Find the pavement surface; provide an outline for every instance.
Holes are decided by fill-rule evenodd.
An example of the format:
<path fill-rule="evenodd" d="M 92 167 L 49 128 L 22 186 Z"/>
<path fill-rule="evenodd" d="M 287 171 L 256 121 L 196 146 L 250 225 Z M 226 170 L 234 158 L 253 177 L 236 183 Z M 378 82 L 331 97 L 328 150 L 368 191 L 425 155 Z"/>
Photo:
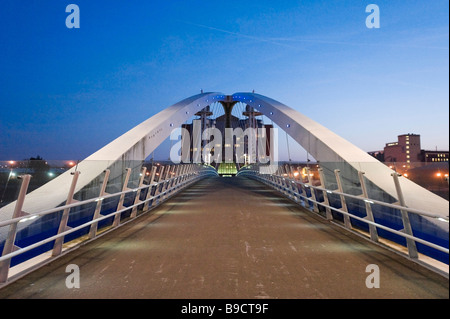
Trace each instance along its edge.
<path fill-rule="evenodd" d="M 335 225 L 291 202 L 259 182 L 240 177 L 226 178 L 216 177 L 200 181 L 155 209 L 50 263 L 1 289 L 0 298 L 44 298 L 185 299 L 322 299 L 351 298 L 362 299 L 449 298 L 449 280 Z M 66 267 L 73 264 L 79 267 L 80 287 L 68 289 L 65 281 L 71 273 L 66 272 Z M 379 288 L 367 288 L 366 281 L 373 282 L 374 271 L 366 272 L 368 265 L 377 265 L 379 270 Z"/>

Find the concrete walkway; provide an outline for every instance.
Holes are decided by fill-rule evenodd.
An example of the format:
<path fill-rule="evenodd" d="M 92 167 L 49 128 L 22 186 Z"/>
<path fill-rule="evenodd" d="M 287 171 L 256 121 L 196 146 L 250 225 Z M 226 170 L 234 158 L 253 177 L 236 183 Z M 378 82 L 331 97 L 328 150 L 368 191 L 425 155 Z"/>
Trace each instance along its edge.
<path fill-rule="evenodd" d="M 274 191 L 255 181 L 239 177 L 229 178 L 210 178 L 199 182 L 153 211 L 92 242 L 87 244 L 0 290 L 0 298 L 132 298 L 173 299 L 275 298 L 449 298 L 449 287 L 448 280 L 409 261 L 336 226 L 277 195 Z M 67 289 L 66 284 L 66 267 L 70 264 L 78 265 L 80 270 L 80 288 Z M 370 275 L 365 268 L 372 264 L 378 265 L 380 273 L 380 288 L 367 289 L 366 278 Z"/>

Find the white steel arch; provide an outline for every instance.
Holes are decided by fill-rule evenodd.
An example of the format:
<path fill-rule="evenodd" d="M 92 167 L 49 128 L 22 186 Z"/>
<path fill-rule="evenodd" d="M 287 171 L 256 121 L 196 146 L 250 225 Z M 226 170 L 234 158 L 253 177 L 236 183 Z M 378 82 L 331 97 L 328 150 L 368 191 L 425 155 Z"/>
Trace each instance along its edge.
<path fill-rule="evenodd" d="M 235 93 L 232 100 L 244 102 L 265 115 L 279 126 L 324 166 L 341 169 L 343 176 L 360 171 L 364 172 L 367 179 L 393 198 L 398 200 L 395 185 L 392 178 L 389 178 L 394 171 L 367 153 L 322 125 L 305 116 L 299 112 L 277 101 L 262 95 L 251 93 Z M 449 202 L 441 197 L 429 191 L 406 178 L 400 178 L 399 180 L 407 206 L 419 210 L 432 212 L 446 218 L 449 214 Z"/>
<path fill-rule="evenodd" d="M 80 171 L 75 193 L 79 191 L 100 175 L 106 169 L 118 162 L 124 162 L 143 161 L 169 136 L 172 129 L 180 126 L 197 112 L 214 102 L 226 97 L 220 93 L 202 93 L 183 100 L 165 109 L 141 123 L 80 162 L 77 166 L 69 170 L 37 189 L 29 193 L 26 197 L 23 208 L 23 212 L 37 212 L 56 207 L 66 200 L 72 180 L 72 175 L 75 170 Z M 15 202 L 0 209 L 0 221 L 10 219 L 14 212 Z"/>
<path fill-rule="evenodd" d="M 393 181 L 389 177 L 393 171 L 383 164 L 362 150 L 318 123 L 310 119 L 299 112 L 279 102 L 265 96 L 253 93 L 237 93 L 231 96 L 233 100 L 246 103 L 272 120 L 284 130 L 316 159 L 323 165 L 334 165 L 342 170 L 344 175 L 352 170 L 365 172 L 366 178 L 393 198 L 397 198 L 396 190 Z M 221 93 L 202 93 L 183 100 L 167 108 L 146 120 L 94 153 L 78 164 L 77 170 L 81 172 L 77 185 L 76 192 L 80 190 L 101 174 L 107 168 L 120 161 L 144 161 L 170 134 L 173 128 L 179 127 L 197 112 L 214 102 L 227 101 L 227 96 Z M 71 183 L 73 168 L 36 190 L 27 195 L 23 210 L 27 212 L 36 212 L 56 207 L 65 201 Z M 448 217 L 449 202 L 421 187 L 407 179 L 401 177 L 400 182 L 406 203 L 410 207 L 420 210 L 428 211 Z M 0 221 L 11 218 L 14 208 L 14 202 L 0 209 Z"/>

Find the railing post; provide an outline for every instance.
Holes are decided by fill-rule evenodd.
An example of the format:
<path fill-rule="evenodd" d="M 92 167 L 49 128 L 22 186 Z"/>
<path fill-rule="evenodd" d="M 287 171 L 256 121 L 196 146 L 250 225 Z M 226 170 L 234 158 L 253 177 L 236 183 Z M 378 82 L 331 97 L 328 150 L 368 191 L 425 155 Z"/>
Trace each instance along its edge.
<path fill-rule="evenodd" d="M 105 175 L 103 181 L 99 195 L 99 198 L 97 202 L 95 211 L 93 216 L 93 220 L 97 219 L 100 215 L 103 199 L 102 197 L 106 194 L 106 188 L 108 181 L 110 173 L 110 169 L 106 169 L 105 171 Z M 98 224 L 98 222 L 96 222 L 91 225 L 89 234 L 89 238 L 91 239 L 95 237 L 97 232 Z"/>
<path fill-rule="evenodd" d="M 308 196 L 307 195 L 306 190 L 304 184 L 303 174 L 301 173 L 302 169 L 301 166 L 298 166 L 297 170 L 299 171 L 299 178 L 301 182 L 299 187 L 301 188 L 301 192 L 303 197 L 301 198 L 305 207 L 307 206 L 307 202 L 306 200 Z"/>
<path fill-rule="evenodd" d="M 22 209 L 26 195 L 30 180 L 31 176 L 27 174 L 22 176 L 22 181 L 20 190 L 13 214 L 11 219 L 17 218 L 23 215 Z M 14 251 L 14 243 L 16 238 L 17 226 L 17 222 L 10 225 L 7 237 L 3 248 L 2 257 Z M 0 262 L 0 283 L 3 283 L 7 281 L 11 260 L 12 259 L 8 259 Z"/>
<path fill-rule="evenodd" d="M 317 213 L 319 212 L 318 206 L 316 200 L 315 189 L 312 187 L 313 185 L 312 179 L 310 175 L 311 175 L 311 172 L 309 167 L 307 167 L 306 170 L 307 170 L 307 174 L 308 184 L 310 187 L 311 196 L 313 200 L 313 211 Z"/>
<path fill-rule="evenodd" d="M 172 185 L 172 187 L 174 190 L 178 188 L 180 172 L 181 171 L 181 167 L 180 165 L 176 165 L 175 173 L 174 175 L 174 179 Z"/>
<path fill-rule="evenodd" d="M 367 217 L 368 221 L 374 222 L 374 219 L 372 210 L 370 202 L 368 201 L 369 199 L 367 190 L 364 178 L 364 172 L 358 171 L 358 174 L 362 190 L 362 194 L 365 199 L 365 201 L 364 199 Z M 369 224 L 369 228 L 370 236 L 371 240 L 378 242 L 378 235 L 377 230 L 375 225 Z"/>
<path fill-rule="evenodd" d="M 394 181 L 397 194 L 400 206 L 406 207 L 406 205 L 401 188 L 399 181 L 399 177 L 398 173 L 392 173 L 391 176 L 393 176 Z M 404 210 L 401 210 L 401 215 L 404 228 L 404 232 L 409 235 L 413 236 L 412 228 L 410 222 L 408 212 Z M 415 241 L 409 238 L 406 238 L 407 245 L 409 257 L 414 259 L 418 258 L 418 253 Z"/>
<path fill-rule="evenodd" d="M 160 201 L 159 198 L 160 191 L 162 184 L 161 186 L 161 181 L 163 176 L 164 170 L 165 169 L 164 166 L 160 166 L 160 167 L 157 184 L 156 187 L 153 201 L 152 202 L 152 207 L 156 206 L 158 202 L 158 205 Z"/>
<path fill-rule="evenodd" d="M 296 179 L 294 169 L 292 165 L 289 165 L 290 174 L 292 175 L 292 180 L 290 182 L 291 189 L 293 194 L 294 200 L 297 201 L 299 200 L 297 190 L 296 183 Z"/>
<path fill-rule="evenodd" d="M 125 192 L 127 189 L 128 191 L 128 183 L 131 172 L 131 168 L 126 168 L 126 174 L 124 182 L 122 189 L 122 192 Z M 125 195 L 126 194 L 121 194 L 120 197 L 119 202 L 117 206 L 116 212 L 121 210 L 126 207 L 123 206 Z M 113 227 L 117 227 L 120 223 L 121 217 L 121 213 L 117 213 L 119 214 L 115 214 L 113 222 Z"/>
<path fill-rule="evenodd" d="M 285 194 L 286 195 L 288 195 L 289 192 L 288 191 L 286 188 L 286 184 L 285 180 L 286 180 L 284 175 L 285 173 L 284 165 L 281 165 L 279 169 L 281 174 L 279 178 L 280 184 L 279 182 L 281 192 Z"/>
<path fill-rule="evenodd" d="M 321 191 L 323 192 L 324 201 L 325 205 L 330 206 L 329 202 L 328 193 L 325 189 L 326 189 L 326 182 L 322 167 L 318 169 L 319 173 L 319 177 L 321 185 L 321 187 L 325 190 Z M 331 211 L 332 210 L 328 207 L 326 207 L 326 219 L 328 220 L 332 220 L 333 218 Z"/>
<path fill-rule="evenodd" d="M 168 165 L 165 175 L 165 176 L 162 189 L 162 200 L 165 200 L 167 197 L 167 192 L 169 188 L 170 180 L 171 171 L 172 167 L 171 165 Z"/>
<path fill-rule="evenodd" d="M 144 182 L 145 176 L 147 169 L 144 165 L 141 170 L 141 174 L 138 186 L 139 189 L 136 192 L 135 198 L 133 204 L 134 205 L 136 205 L 139 201 L 141 190 L 140 188 L 143 186 Z M 138 210 L 137 206 L 134 206 L 132 209 L 131 215 L 130 216 L 131 218 L 135 218 L 137 215 L 137 210 Z"/>
<path fill-rule="evenodd" d="M 81 171 L 77 171 L 73 172 L 73 177 L 66 202 L 66 206 L 74 202 L 73 196 L 74 196 L 76 185 L 80 172 Z M 62 233 L 63 232 L 67 229 L 67 225 L 70 209 L 71 208 L 64 208 L 63 212 L 58 230 L 58 234 Z M 52 256 L 57 256 L 61 254 L 64 240 L 64 236 L 60 237 L 58 237 L 55 241 L 52 253 Z"/>
<path fill-rule="evenodd" d="M 148 189 L 147 192 L 145 200 L 145 202 L 143 210 L 146 211 L 148 210 L 150 202 L 150 200 L 149 200 L 152 195 L 151 195 L 154 185 L 154 181 L 157 168 L 156 166 L 152 166 Z M 155 199 L 151 200 L 154 201 L 154 200 Z"/>
<path fill-rule="evenodd" d="M 338 169 L 336 169 L 334 170 L 338 187 L 338 192 L 343 193 L 343 188 L 340 176 L 340 170 Z M 343 211 L 348 213 L 348 210 L 346 202 L 345 196 L 341 194 L 340 196 L 341 204 L 342 207 L 341 208 Z M 345 227 L 349 228 L 353 228 L 352 227 L 349 215 L 343 214 L 344 223 Z"/>

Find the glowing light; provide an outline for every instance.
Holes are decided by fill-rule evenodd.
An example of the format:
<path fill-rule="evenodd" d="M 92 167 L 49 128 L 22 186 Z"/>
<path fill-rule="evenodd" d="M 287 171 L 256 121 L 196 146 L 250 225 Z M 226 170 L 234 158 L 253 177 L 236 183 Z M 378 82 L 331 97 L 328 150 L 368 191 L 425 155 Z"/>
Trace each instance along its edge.
<path fill-rule="evenodd" d="M 300 173 L 296 171 L 295 173 L 294 171 L 294 175 L 296 178 L 299 174 Z"/>
<path fill-rule="evenodd" d="M 31 220 L 32 220 L 38 217 L 38 215 L 34 215 L 29 217 L 21 219 L 19 222 L 25 222 Z"/>
<path fill-rule="evenodd" d="M 437 177 L 441 177 L 442 175 L 440 172 L 436 174 Z"/>

